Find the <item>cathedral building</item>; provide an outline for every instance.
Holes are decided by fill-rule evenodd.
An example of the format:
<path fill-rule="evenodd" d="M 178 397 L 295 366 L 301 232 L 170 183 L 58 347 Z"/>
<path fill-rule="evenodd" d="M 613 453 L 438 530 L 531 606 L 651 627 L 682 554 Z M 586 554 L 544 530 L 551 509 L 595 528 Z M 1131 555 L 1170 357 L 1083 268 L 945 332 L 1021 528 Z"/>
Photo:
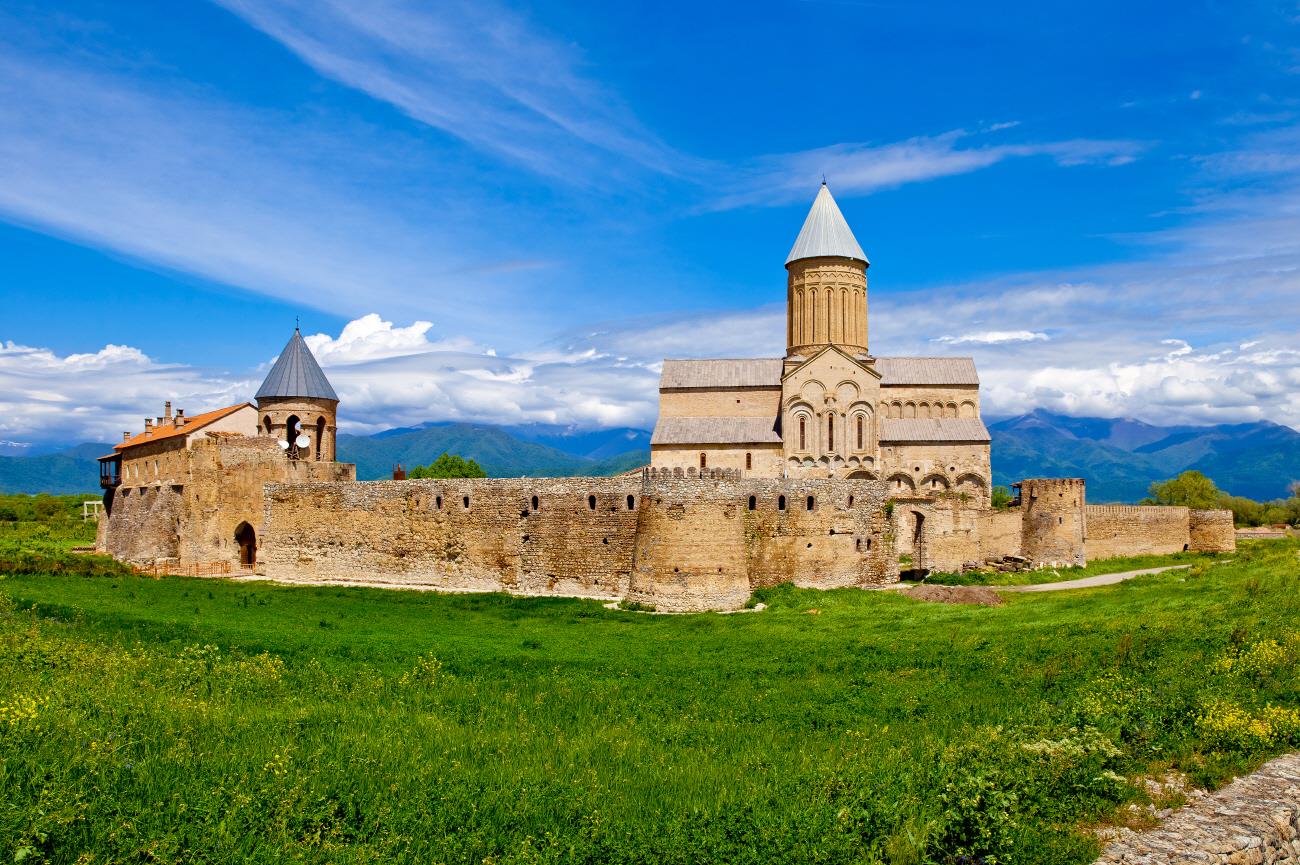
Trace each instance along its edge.
<path fill-rule="evenodd" d="M 867 272 L 870 263 L 824 182 L 786 261 L 787 279 L 786 351 L 783 357 L 736 359 L 665 359 L 660 384 L 660 412 L 651 443 L 651 467 L 695 473 L 703 469 L 731 469 L 756 478 L 836 478 L 885 480 L 892 496 L 929 497 L 951 492 L 976 505 L 987 503 L 990 489 L 990 436 L 980 417 L 978 374 L 970 357 L 876 357 L 869 349 Z"/>

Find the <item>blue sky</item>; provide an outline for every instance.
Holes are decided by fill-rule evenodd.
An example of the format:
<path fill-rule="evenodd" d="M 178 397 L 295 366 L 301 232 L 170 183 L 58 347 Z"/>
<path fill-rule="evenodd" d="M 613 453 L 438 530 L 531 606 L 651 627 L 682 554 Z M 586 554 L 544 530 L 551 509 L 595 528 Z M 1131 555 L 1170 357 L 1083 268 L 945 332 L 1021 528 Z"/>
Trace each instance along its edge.
<path fill-rule="evenodd" d="M 446 418 L 591 426 L 652 425 L 658 362 L 664 356 L 775 356 L 783 350 L 784 258 L 824 173 L 870 259 L 871 345 L 876 354 L 974 354 L 981 371 L 987 414 L 1034 409 L 1186 422 L 1267 419 L 1300 427 L 1300 312 L 1300 7 L 1293 3 L 926 4 L 879 2 L 536 4 L 225 0 L 210 3 L 0 2 L 0 438 L 14 448 L 119 436 L 170 397 L 192 412 L 249 397 L 298 317 L 342 397 L 343 425 L 355 432 Z"/>

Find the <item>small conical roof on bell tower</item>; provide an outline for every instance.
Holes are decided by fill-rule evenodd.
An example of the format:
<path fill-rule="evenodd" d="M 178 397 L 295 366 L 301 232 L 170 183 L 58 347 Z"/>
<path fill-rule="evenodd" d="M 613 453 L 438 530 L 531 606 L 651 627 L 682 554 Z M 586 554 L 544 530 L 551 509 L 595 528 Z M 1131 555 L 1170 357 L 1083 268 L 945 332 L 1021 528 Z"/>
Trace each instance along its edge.
<path fill-rule="evenodd" d="M 254 397 L 259 398 L 317 398 L 338 401 L 338 397 L 301 335 L 297 328 Z"/>
<path fill-rule="evenodd" d="M 797 260 L 809 258 L 831 256 L 849 258 L 869 263 L 865 254 L 855 238 L 825 182 L 823 182 L 787 260 L 787 265 Z"/>

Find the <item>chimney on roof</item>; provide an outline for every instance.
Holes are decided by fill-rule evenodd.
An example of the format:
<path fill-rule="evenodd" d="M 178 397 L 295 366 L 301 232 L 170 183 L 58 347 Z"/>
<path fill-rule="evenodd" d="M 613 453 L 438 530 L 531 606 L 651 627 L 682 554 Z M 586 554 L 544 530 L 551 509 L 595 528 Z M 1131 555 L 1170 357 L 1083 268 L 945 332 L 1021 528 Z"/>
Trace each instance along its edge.
<path fill-rule="evenodd" d="M 186 422 L 183 409 L 177 409 L 175 413 L 174 420 L 175 426 L 180 427 L 184 426 Z"/>
<path fill-rule="evenodd" d="M 129 431 L 123 431 L 123 442 L 127 441 L 133 436 Z"/>
<path fill-rule="evenodd" d="M 151 433 L 153 428 L 153 419 L 147 416 L 144 421 L 144 431 L 147 433 Z"/>
<path fill-rule="evenodd" d="M 172 404 L 170 400 L 164 402 L 164 418 L 170 420 L 172 417 Z"/>

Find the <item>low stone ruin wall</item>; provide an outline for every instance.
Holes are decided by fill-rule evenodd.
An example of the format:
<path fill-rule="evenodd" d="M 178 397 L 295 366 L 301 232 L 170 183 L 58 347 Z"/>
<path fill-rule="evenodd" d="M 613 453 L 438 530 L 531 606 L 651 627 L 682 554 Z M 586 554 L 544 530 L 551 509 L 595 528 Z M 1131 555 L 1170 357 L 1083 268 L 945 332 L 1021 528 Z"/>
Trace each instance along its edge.
<path fill-rule="evenodd" d="M 1178 863 L 1204 863 L 1208 865 L 1235 865 L 1247 863 L 1300 864 L 1300 754 L 1292 754 L 1271 761 L 1257 772 L 1238 779 L 1217 792 L 1181 809 L 1157 828 L 1115 842 L 1107 847 L 1094 865 L 1174 865 Z"/>
<path fill-rule="evenodd" d="M 111 503 L 97 528 L 97 549 L 122 561 L 136 563 L 179 559 L 181 546 L 180 528 L 187 512 L 181 484 L 149 484 L 135 487 L 122 487 L 113 492 Z"/>

